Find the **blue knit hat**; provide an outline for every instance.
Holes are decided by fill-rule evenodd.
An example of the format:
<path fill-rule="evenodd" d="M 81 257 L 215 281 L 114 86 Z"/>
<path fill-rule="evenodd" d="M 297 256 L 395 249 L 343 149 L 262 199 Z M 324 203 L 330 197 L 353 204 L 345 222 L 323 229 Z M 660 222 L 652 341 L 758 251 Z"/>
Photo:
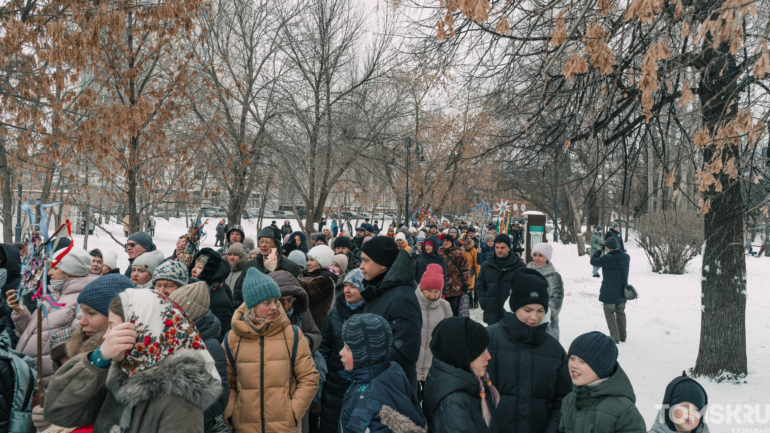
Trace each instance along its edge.
<path fill-rule="evenodd" d="M 346 273 L 344 280 L 344 283 L 350 283 L 357 287 L 359 291 L 363 291 L 364 289 L 363 285 L 364 277 L 363 273 L 360 268 L 356 268 Z"/>
<path fill-rule="evenodd" d="M 248 269 L 242 287 L 243 298 L 247 308 L 252 308 L 260 303 L 269 299 L 281 297 L 280 289 L 278 285 L 273 279 L 252 267 Z"/>
<path fill-rule="evenodd" d="M 393 338 L 392 331 L 387 321 L 380 316 L 368 313 L 354 315 L 343 325 L 342 338 L 351 350 L 353 357 L 354 368 L 358 369 L 383 362 L 389 361 Z"/>
<path fill-rule="evenodd" d="M 593 331 L 579 336 L 570 344 L 569 355 L 574 355 L 582 359 L 597 375 L 600 379 L 608 377 L 613 373 L 617 362 L 618 352 L 617 346 L 611 338 L 602 333 L 597 331 Z"/>
<path fill-rule="evenodd" d="M 105 316 L 109 316 L 108 308 L 111 301 L 127 288 L 135 288 L 135 284 L 128 278 L 120 274 L 107 274 L 96 279 L 85 286 L 78 296 L 77 303 L 87 305 Z"/>
<path fill-rule="evenodd" d="M 154 287 L 156 280 L 167 280 L 175 283 L 180 287 L 184 286 L 188 284 L 188 271 L 186 266 L 182 262 L 169 260 L 161 264 L 152 275 L 152 283 Z"/>

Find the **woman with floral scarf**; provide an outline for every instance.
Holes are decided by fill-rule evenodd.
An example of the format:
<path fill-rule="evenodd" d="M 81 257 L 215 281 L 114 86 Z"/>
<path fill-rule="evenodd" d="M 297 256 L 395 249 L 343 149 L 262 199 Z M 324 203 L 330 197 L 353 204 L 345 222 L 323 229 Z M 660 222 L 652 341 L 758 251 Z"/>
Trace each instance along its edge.
<path fill-rule="evenodd" d="M 47 391 L 44 408 L 45 418 L 57 426 L 68 427 L 93 425 L 93 433 L 136 433 L 152 431 L 190 433 L 202 433 L 204 429 L 203 411 L 219 398 L 222 386 L 214 363 L 194 326 L 180 307 L 158 292 L 142 289 L 128 289 L 112 300 L 109 306 L 109 328 L 100 347 L 94 351 L 77 355 L 61 367 L 53 377 Z"/>

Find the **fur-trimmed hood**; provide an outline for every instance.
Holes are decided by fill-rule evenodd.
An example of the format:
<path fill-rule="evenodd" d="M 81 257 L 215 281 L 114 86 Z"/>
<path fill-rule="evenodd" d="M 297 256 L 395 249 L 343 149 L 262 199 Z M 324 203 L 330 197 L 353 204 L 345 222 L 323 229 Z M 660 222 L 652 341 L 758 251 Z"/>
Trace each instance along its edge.
<path fill-rule="evenodd" d="M 106 330 L 94 334 L 90 337 L 86 336 L 81 325 L 78 325 L 69 338 L 63 342 L 51 348 L 51 356 L 54 372 L 62 365 L 61 360 L 66 357 L 70 359 L 79 354 L 92 352 L 101 346 Z"/>
<path fill-rule="evenodd" d="M 295 300 L 293 307 L 295 314 L 300 314 L 307 311 L 309 304 L 308 295 L 299 282 L 291 273 L 283 270 L 278 270 L 270 273 L 269 275 L 278 285 L 280 290 L 281 296 L 293 296 Z"/>
<path fill-rule="evenodd" d="M 389 406 L 383 405 L 380 411 L 380 417 L 382 424 L 386 426 L 392 433 L 427 433 L 427 427 L 420 427 L 407 417 Z"/>
<path fill-rule="evenodd" d="M 204 281 L 210 286 L 224 281 L 230 273 L 230 265 L 221 255 L 211 248 L 203 248 L 195 256 L 188 268 L 188 277 L 191 276 L 192 269 L 195 267 L 195 261 L 202 255 L 209 256 L 203 270 L 198 276 L 198 280 Z"/>
<path fill-rule="evenodd" d="M 120 428 L 125 432 L 131 425 L 131 420 L 134 407 L 153 398 L 174 395 L 185 399 L 202 410 L 206 409 L 218 399 L 223 389 L 220 380 L 212 376 L 202 358 L 194 352 L 182 351 L 169 356 L 151 368 L 141 371 L 130 377 L 122 371 L 118 362 L 113 362 L 110 368 L 105 385 L 112 393 L 118 403 L 125 405 L 120 421 Z"/>
<path fill-rule="evenodd" d="M 230 265 L 230 270 L 231 274 L 234 273 L 242 271 L 244 266 L 248 260 L 248 255 L 245 255 L 239 259 L 239 261 L 234 264 Z"/>

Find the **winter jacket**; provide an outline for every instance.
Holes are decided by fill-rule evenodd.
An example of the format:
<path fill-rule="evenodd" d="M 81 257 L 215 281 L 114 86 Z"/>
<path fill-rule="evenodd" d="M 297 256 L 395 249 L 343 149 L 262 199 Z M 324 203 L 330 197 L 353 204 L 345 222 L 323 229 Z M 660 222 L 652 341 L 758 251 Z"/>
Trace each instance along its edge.
<path fill-rule="evenodd" d="M 77 325 L 71 336 L 64 341 L 56 345 L 51 347 L 50 354 L 54 372 L 58 370 L 67 360 L 71 359 L 80 354 L 85 353 L 89 353 L 95 350 L 101 346 L 106 330 L 92 335 L 91 337 L 86 336 L 82 329 L 82 325 Z"/>
<path fill-rule="evenodd" d="M 630 381 L 620 365 L 616 364 L 614 372 L 604 381 L 593 386 L 589 385 L 579 387 L 572 385 L 572 391 L 562 400 L 561 417 L 559 431 L 565 433 L 642 433 L 646 432 L 645 422 L 635 405 L 635 395 Z"/>
<path fill-rule="evenodd" d="M 471 372 L 453 366 L 435 358 L 426 379 L 425 390 L 424 407 L 430 433 L 486 433 L 491 431 L 484 421 L 481 406 L 481 399 L 478 380 Z M 494 418 L 497 413 L 491 395 L 486 395 L 486 402 Z"/>
<path fill-rule="evenodd" d="M 322 338 L 320 352 L 327 364 L 328 370 L 325 383 L 323 387 L 321 421 L 319 433 L 337 433 L 343 397 L 349 386 L 349 382 L 339 374 L 344 370 L 339 353 L 345 345 L 342 339 L 342 328 L 345 322 L 355 314 L 361 313 L 362 307 L 352 310 L 347 306 L 344 292 L 336 296 L 334 308 L 327 318 L 322 330 Z"/>
<path fill-rule="evenodd" d="M 450 297 L 461 296 L 465 290 L 469 287 L 471 272 L 465 252 L 462 247 L 453 246 L 451 249 L 447 250 L 444 248 L 439 249 L 439 254 L 443 256 L 446 261 L 446 270 L 445 289 L 446 297 Z"/>
<path fill-rule="evenodd" d="M 500 394 L 500 402 L 490 427 L 493 432 L 543 432 L 556 433 L 558 430 L 562 400 L 571 390 L 571 380 L 568 370 L 569 357 L 559 342 L 547 333 L 548 323 L 543 323 L 534 328 L 521 321 L 512 313 L 506 313 L 500 322 L 488 327 L 490 338 L 489 352 L 491 356 L 488 368 L 490 379 Z"/>
<path fill-rule="evenodd" d="M 50 306 L 47 302 L 43 304 L 47 312 L 47 319 L 44 313 L 42 335 L 43 375 L 47 384 L 54 372 L 50 354 L 50 348 L 49 341 L 52 333 L 62 329 L 71 328 L 76 325 L 77 298 L 79 294 L 86 285 L 97 278 L 97 275 L 90 275 L 80 278 L 69 278 L 65 279 L 60 293 L 50 292 L 55 302 L 65 305 L 56 309 Z M 13 313 L 12 318 L 16 328 L 21 334 L 16 350 L 36 359 L 38 351 L 37 342 L 38 327 L 36 318 L 25 308 L 21 314 Z"/>
<path fill-rule="evenodd" d="M 548 325 L 548 334 L 552 336 L 558 341 L 559 337 L 559 327 L 558 316 L 562 307 L 564 296 L 563 280 L 561 276 L 555 269 L 554 265 L 549 262 L 539 268 L 535 267 L 532 261 L 526 266 L 536 270 L 545 277 L 549 284 L 548 290 L 549 298 L 548 312 L 550 316 L 550 321 Z"/>
<path fill-rule="evenodd" d="M 507 259 L 503 261 L 498 260 L 497 256 L 493 252 L 492 256 L 485 262 L 481 266 L 479 276 L 476 282 L 476 295 L 479 300 L 479 303 L 484 312 L 483 317 L 484 322 L 490 325 L 498 322 L 503 316 L 505 305 L 510 296 L 511 288 L 509 282 L 511 273 L 519 268 L 522 268 L 526 266 L 522 260 L 513 252 L 509 253 Z"/>
<path fill-rule="evenodd" d="M 432 333 L 437 324 L 445 318 L 454 316 L 450 304 L 445 300 L 440 298 L 435 301 L 428 301 L 418 286 L 415 292 L 421 308 L 422 316 L 421 339 L 421 346 L 417 366 L 417 379 L 420 381 L 425 381 L 429 370 L 433 360 L 433 355 L 430 349 L 430 345 Z"/>
<path fill-rule="evenodd" d="M 423 251 L 420 254 L 417 261 L 415 276 L 415 281 L 418 285 L 429 264 L 437 264 L 441 266 L 446 282 L 447 268 L 445 257 L 438 253 L 438 249 L 435 245 L 440 245 L 437 236 L 432 236 L 427 239 L 433 243 L 434 249 L 432 253 L 428 254 Z"/>
<path fill-rule="evenodd" d="M 291 323 L 298 326 L 308 341 L 311 353 L 319 349 L 321 343 L 322 337 L 320 329 L 315 323 L 311 314 L 308 309 L 309 305 L 308 295 L 295 277 L 286 271 L 276 271 L 270 274 L 278 285 L 280 289 L 281 296 L 293 296 L 295 300 L 289 312 L 287 312 Z"/>
<path fill-rule="evenodd" d="M 467 286 L 470 288 L 475 288 L 475 281 L 480 271 L 480 265 L 477 259 L 477 251 L 475 247 L 475 241 L 469 239 L 465 241 L 463 246 L 466 256 L 470 271 L 469 285 Z"/>
<path fill-rule="evenodd" d="M 411 248 L 415 247 L 414 246 L 415 241 L 414 238 L 410 232 L 407 232 L 405 235 L 407 241 L 407 245 Z"/>
<path fill-rule="evenodd" d="M 349 371 L 343 369 L 342 376 L 348 380 L 350 385 L 344 396 L 340 428 L 340 433 L 391 433 L 391 428 L 383 423 L 380 414 L 383 407 L 387 406 L 405 417 L 416 427 L 422 428 L 426 424 L 423 413 L 415 392 L 400 366 L 394 362 L 386 361 L 381 363 Z"/>
<path fill-rule="evenodd" d="M 230 265 L 230 273 L 225 281 L 228 287 L 232 288 L 236 287 L 236 283 L 242 272 L 244 267 L 248 260 L 248 256 L 244 255 L 239 261 L 232 265 Z M 234 307 L 235 305 L 235 298 L 234 300 Z"/>
<path fill-rule="evenodd" d="M 348 266 L 346 272 L 346 273 L 351 271 L 360 267 L 361 263 L 361 260 L 355 256 L 354 252 L 352 250 L 347 253 L 348 262 Z"/>
<path fill-rule="evenodd" d="M 216 369 L 220 377 L 222 388 L 218 399 L 206 409 L 204 411 L 204 431 L 208 433 L 212 432 L 216 424 L 216 417 L 221 416 L 227 405 L 229 397 L 229 393 L 226 355 L 221 345 L 223 334 L 220 333 L 221 327 L 220 322 L 212 312 L 209 311 L 193 323 L 198 331 L 202 339 L 207 350 L 215 361 Z"/>
<path fill-rule="evenodd" d="M 478 260 L 479 265 L 485 263 L 493 254 L 494 256 L 494 252 L 493 248 L 488 247 L 486 244 L 482 244 L 480 248 L 481 248 L 481 252 L 479 257 Z"/>
<path fill-rule="evenodd" d="M 353 242 L 354 246 L 355 249 L 360 250 L 363 244 L 363 240 L 365 239 L 365 236 L 361 237 L 357 236 L 355 236 L 350 240 Z"/>
<path fill-rule="evenodd" d="M 364 281 L 361 295 L 366 302 L 360 308 L 363 313 L 370 313 L 378 315 L 386 319 L 390 324 L 393 334 L 393 346 L 391 352 L 391 359 L 399 364 L 412 384 L 416 386 L 416 363 L 419 357 L 421 337 L 419 332 L 414 332 L 421 327 L 422 315 L 418 300 L 415 294 L 414 271 L 409 255 L 405 251 L 399 250 L 397 258 L 391 267 L 383 274 L 371 281 Z"/>
<path fill-rule="evenodd" d="M 630 256 L 619 249 L 610 251 L 601 257 L 597 251 L 591 257 L 590 265 L 602 268 L 602 282 L 600 292 L 599 301 L 608 304 L 619 304 L 627 302 L 624 293 L 624 287 L 627 282 L 630 265 Z"/>
<path fill-rule="evenodd" d="M 8 306 L 6 301 L 7 297 L 6 293 L 10 290 L 15 290 L 19 288 L 21 279 L 21 262 L 19 250 L 11 245 L 5 244 L 0 244 L 5 256 L 5 263 L 0 270 L 0 273 L 5 273 L 4 284 L 0 284 L 0 290 L 3 290 L 0 294 L 0 333 L 4 328 L 15 344 L 17 339 L 14 330 L 14 324 L 11 315 L 12 311 Z M 30 294 L 29 299 L 23 299 L 25 307 L 29 309 L 32 303 Z"/>
<path fill-rule="evenodd" d="M 219 319 L 221 326 L 221 335 L 226 334 L 230 329 L 230 325 L 234 310 L 233 298 L 231 290 L 225 281 L 230 272 L 230 267 L 229 263 L 211 248 L 202 248 L 195 256 L 188 269 L 190 273 L 195 266 L 195 261 L 202 255 L 207 255 L 208 259 L 202 272 L 198 275 L 197 279 L 207 283 L 209 289 L 210 299 L 210 311 Z"/>
<path fill-rule="evenodd" d="M 407 252 L 409 254 L 411 254 L 411 250 L 412 248 L 406 243 L 404 243 L 402 248 L 400 245 L 398 248 L 403 250 Z"/>
<path fill-rule="evenodd" d="M 73 427 L 93 425 L 93 433 L 110 433 L 123 421 L 130 423 L 123 428 L 123 433 L 139 433 L 152 432 L 204 433 L 204 410 L 210 406 L 220 397 L 221 383 L 211 376 L 202 358 L 194 352 L 181 352 L 166 358 L 153 366 L 130 377 L 121 370 L 119 362 L 114 362 L 107 368 L 96 367 L 87 359 L 88 353 L 80 354 L 62 366 L 53 377 L 47 389 L 44 414 L 46 420 L 58 426 Z"/>
<path fill-rule="evenodd" d="M 610 236 L 615 237 L 618 243 L 618 249 L 621 251 L 625 251 L 622 235 L 620 232 L 613 229 L 609 229 L 606 234 L 604 238 L 605 240 L 609 238 Z"/>
<path fill-rule="evenodd" d="M 297 279 L 302 287 L 308 295 L 309 305 L 309 309 L 314 321 L 318 326 L 322 327 L 331 309 L 334 300 L 335 288 L 337 281 L 337 276 L 325 269 L 319 269 L 312 272 L 303 271 Z"/>
<path fill-rule="evenodd" d="M 590 253 L 592 257 L 597 250 L 604 252 L 604 239 L 601 233 L 594 231 L 591 235 L 589 243 L 590 245 Z"/>
<path fill-rule="evenodd" d="M 257 257 L 253 260 L 247 261 L 235 283 L 233 295 L 236 308 L 244 302 L 243 300 L 242 287 L 246 272 L 250 268 L 255 268 L 266 275 L 270 273 L 264 266 L 264 256 L 257 254 Z M 277 254 L 277 264 L 276 271 L 281 270 L 287 271 L 297 278 L 301 274 L 302 270 L 297 264 L 280 254 Z"/>
<path fill-rule="evenodd" d="M 225 236 L 225 225 L 220 222 L 220 223 L 217 224 L 216 229 L 216 236 L 215 236 L 217 240 L 224 240 Z"/>
<path fill-rule="evenodd" d="M 294 377 L 292 377 L 291 365 L 294 331 L 287 316 L 281 308 L 274 322 L 264 325 L 259 332 L 242 319 L 247 306 L 243 304 L 236 311 L 232 321 L 232 332 L 227 337 L 227 343 L 235 361 L 235 367 L 228 361 L 228 380 L 230 388 L 229 402 L 223 416 L 226 423 L 234 428 L 233 432 L 300 432 L 302 419 L 318 390 L 319 374 L 315 367 L 309 346 L 301 331 L 297 331 L 298 342 L 294 368 Z"/>
<path fill-rule="evenodd" d="M 284 256 L 288 257 L 291 252 L 298 249 L 307 255 L 308 251 L 309 251 L 308 246 L 307 237 L 304 232 L 300 231 L 295 231 L 290 234 L 289 240 L 282 247 L 281 251 Z M 298 248 L 294 239 L 296 235 L 301 237 L 301 244 Z"/>
<path fill-rule="evenodd" d="M 677 433 L 674 422 L 669 417 L 673 391 L 676 386 L 682 382 L 691 381 L 698 386 L 706 397 L 705 402 L 708 406 L 708 396 L 705 389 L 697 381 L 687 376 L 685 372 L 681 375 L 668 384 L 664 394 L 663 404 L 649 432 L 650 433 Z M 705 422 L 705 417 L 701 417 L 699 425 L 691 433 L 709 433 L 708 425 Z"/>
<path fill-rule="evenodd" d="M 15 394 L 15 375 L 11 360 L 4 359 L 0 359 L 0 433 L 8 433 L 9 429 L 9 423 L 11 416 L 11 411 L 13 407 Z M 12 343 L 9 335 L 7 334 L 3 324 L 0 324 L 0 349 L 8 350 L 12 350 Z"/>

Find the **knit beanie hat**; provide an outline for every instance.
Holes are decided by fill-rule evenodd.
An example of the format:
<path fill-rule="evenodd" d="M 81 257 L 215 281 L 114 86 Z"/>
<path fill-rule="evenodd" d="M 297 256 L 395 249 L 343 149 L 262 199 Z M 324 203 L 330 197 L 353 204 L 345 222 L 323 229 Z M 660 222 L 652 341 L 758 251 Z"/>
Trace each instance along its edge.
<path fill-rule="evenodd" d="M 258 304 L 272 298 L 280 298 L 281 295 L 279 287 L 273 279 L 252 267 L 248 269 L 242 285 L 243 298 L 247 308 L 252 308 Z"/>
<path fill-rule="evenodd" d="M 617 240 L 614 236 L 611 236 L 604 241 L 604 246 L 612 250 L 616 250 L 619 246 Z"/>
<path fill-rule="evenodd" d="M 255 241 L 250 237 L 246 237 L 243 242 L 243 248 L 246 250 L 250 251 L 255 249 Z M 278 244 L 277 246 L 280 247 L 280 232 L 276 239 Z"/>
<path fill-rule="evenodd" d="M 89 275 L 93 260 L 91 255 L 83 249 L 74 247 L 65 255 L 64 251 L 61 251 L 57 256 L 57 258 L 64 256 L 56 267 L 62 271 L 74 277 L 84 277 Z"/>
<path fill-rule="evenodd" d="M 155 251 L 156 247 L 152 240 L 152 237 L 148 233 L 144 232 L 135 232 L 128 237 L 127 241 L 132 241 L 138 244 L 144 248 L 148 252 Z"/>
<path fill-rule="evenodd" d="M 444 286 L 444 279 L 443 270 L 440 265 L 433 263 L 427 265 L 426 270 L 423 274 L 419 284 L 421 290 L 435 290 L 442 291 Z"/>
<path fill-rule="evenodd" d="M 98 257 L 103 260 L 103 256 L 102 252 L 98 249 L 94 249 L 88 252 L 93 257 Z"/>
<path fill-rule="evenodd" d="M 232 254 L 236 254 L 241 258 L 245 257 L 246 255 L 245 251 L 244 250 L 244 245 L 241 243 L 234 243 L 228 248 L 226 253 L 227 255 Z"/>
<path fill-rule="evenodd" d="M 364 289 L 363 285 L 364 277 L 363 273 L 360 268 L 356 268 L 345 274 L 344 283 L 349 283 L 357 287 L 359 291 L 363 291 Z"/>
<path fill-rule="evenodd" d="M 441 237 L 442 242 L 443 242 L 450 241 L 448 242 L 454 243 L 455 239 L 451 234 L 446 234 Z"/>
<path fill-rule="evenodd" d="M 342 340 L 348 345 L 353 357 L 354 368 L 357 369 L 388 361 L 390 357 L 393 336 L 391 328 L 386 320 L 380 316 L 368 313 L 354 315 L 344 323 L 342 331 Z"/>
<path fill-rule="evenodd" d="M 363 245 L 361 249 L 362 253 L 364 253 L 372 260 L 379 265 L 390 268 L 395 261 L 399 253 L 399 249 L 394 240 L 389 237 L 381 237 L 383 236 L 374 238 Z"/>
<path fill-rule="evenodd" d="M 595 227 L 595 231 L 598 232 L 603 230 L 603 227 L 600 225 L 598 225 Z"/>
<path fill-rule="evenodd" d="M 327 244 L 328 240 L 325 234 L 321 233 L 319 233 L 314 241 L 317 242 L 319 241 L 325 244 Z"/>
<path fill-rule="evenodd" d="M 115 251 L 108 251 L 108 252 L 104 254 L 103 261 L 103 265 L 107 266 L 110 270 L 116 269 L 117 267 L 117 252 Z"/>
<path fill-rule="evenodd" d="M 176 284 L 180 287 L 187 285 L 188 281 L 188 270 L 182 262 L 176 261 L 166 261 L 156 268 L 155 272 L 152 275 L 152 283 L 154 287 L 156 280 L 167 280 Z"/>
<path fill-rule="evenodd" d="M 511 294 L 509 300 L 509 305 L 512 312 L 526 305 L 533 304 L 543 305 L 547 314 L 549 301 L 548 289 L 549 285 L 547 279 L 537 270 L 530 268 L 520 268 L 511 273 L 509 281 L 511 289 Z"/>
<path fill-rule="evenodd" d="M 341 247 L 345 247 L 349 249 L 352 249 L 352 243 L 350 239 L 346 236 L 342 236 L 335 238 L 333 242 L 333 246 L 334 248 Z"/>
<path fill-rule="evenodd" d="M 153 276 L 156 270 L 165 259 L 164 254 L 158 250 L 154 251 L 145 253 L 136 258 L 132 264 L 132 268 L 137 267 L 143 268 Z"/>
<path fill-rule="evenodd" d="M 421 242 L 425 239 L 426 235 L 425 232 L 421 231 L 420 231 L 416 238 L 417 240 L 417 242 Z"/>
<path fill-rule="evenodd" d="M 298 265 L 303 269 L 306 269 L 307 260 L 305 255 L 302 251 L 297 249 L 293 251 L 288 255 L 288 259 Z"/>
<path fill-rule="evenodd" d="M 619 226 L 620 225 L 616 222 L 615 222 L 612 224 L 612 228 L 618 228 Z"/>
<path fill-rule="evenodd" d="M 135 284 L 128 278 L 120 274 L 108 274 L 97 278 L 85 286 L 78 295 L 77 299 L 77 303 L 86 305 L 92 308 L 104 316 L 109 316 L 109 305 L 112 300 L 127 288 L 135 288 Z"/>
<path fill-rule="evenodd" d="M 272 226 L 268 226 L 260 230 L 258 234 L 258 240 L 264 238 L 268 238 L 274 240 L 276 244 L 276 247 L 280 248 L 281 244 L 281 235 L 280 231 L 276 237 L 276 230 L 273 230 Z"/>
<path fill-rule="evenodd" d="M 401 240 L 405 242 L 406 242 L 406 237 L 404 233 L 402 232 L 398 232 L 400 233 L 396 234 L 395 238 L 396 242 L 397 240 Z"/>
<path fill-rule="evenodd" d="M 333 262 L 334 253 L 328 246 L 324 245 L 317 245 L 309 250 L 307 256 L 316 260 L 321 267 L 325 269 L 331 266 Z"/>
<path fill-rule="evenodd" d="M 587 363 L 600 379 L 609 377 L 613 372 L 617 363 L 618 351 L 617 346 L 611 338 L 600 332 L 595 331 L 579 335 L 572 343 L 567 354 L 577 356 Z"/>
<path fill-rule="evenodd" d="M 502 234 L 502 233 L 497 235 L 494 239 L 494 244 L 501 243 L 505 243 L 510 249 L 511 245 L 511 242 L 510 237 L 506 234 Z"/>
<path fill-rule="evenodd" d="M 453 366 L 470 372 L 470 364 L 486 350 L 490 342 L 490 338 L 486 328 L 468 317 L 449 317 L 440 321 L 433 330 L 430 349 L 434 357 Z"/>
<path fill-rule="evenodd" d="M 684 380 L 674 386 L 671 395 L 670 407 L 684 402 L 692 403 L 699 410 L 703 409 L 706 403 L 706 395 L 703 389 L 695 380 L 690 379 L 688 380 Z"/>
<path fill-rule="evenodd" d="M 492 242 L 495 240 L 495 236 L 491 234 L 487 234 L 485 237 L 485 243 Z"/>
<path fill-rule="evenodd" d="M 175 302 L 184 310 L 188 317 L 192 322 L 196 321 L 208 312 L 210 307 L 210 296 L 207 284 L 203 280 L 195 283 L 183 286 L 169 294 L 169 299 Z"/>
<path fill-rule="evenodd" d="M 348 265 L 348 259 L 347 255 L 339 254 L 333 256 L 333 263 L 338 265 L 343 273 L 346 272 Z"/>
<path fill-rule="evenodd" d="M 537 243 L 532 249 L 531 254 L 538 253 L 544 256 L 548 262 L 552 262 L 551 261 L 553 250 L 553 246 L 549 243 Z"/>

